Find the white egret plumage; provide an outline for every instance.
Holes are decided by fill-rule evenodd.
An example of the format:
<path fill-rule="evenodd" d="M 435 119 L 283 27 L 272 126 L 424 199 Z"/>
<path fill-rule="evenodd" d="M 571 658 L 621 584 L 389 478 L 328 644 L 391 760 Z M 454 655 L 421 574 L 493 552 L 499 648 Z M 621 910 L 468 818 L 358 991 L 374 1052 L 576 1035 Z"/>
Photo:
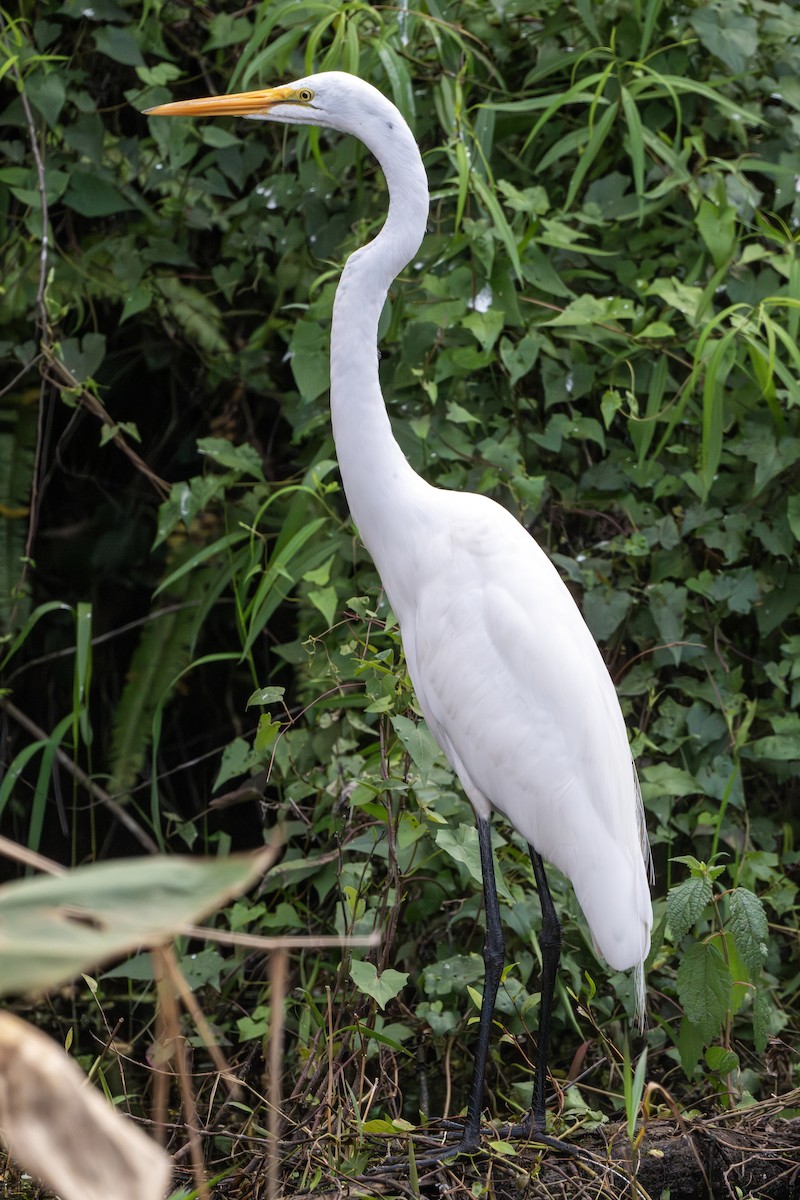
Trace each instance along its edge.
<path fill-rule="evenodd" d="M 618 698 L 601 654 L 564 582 L 532 537 L 504 508 L 485 496 L 437 489 L 415 474 L 393 436 L 379 384 L 377 345 L 378 322 L 390 284 L 417 252 L 425 233 L 429 202 L 427 179 L 416 141 L 398 109 L 374 87 L 350 74 L 326 71 L 276 88 L 167 104 L 148 110 L 153 115 L 207 116 L 232 114 L 289 124 L 326 126 L 358 137 L 377 158 L 387 181 L 390 211 L 377 238 L 348 257 L 336 294 L 331 337 L 331 412 L 336 450 L 346 497 L 359 534 L 373 558 L 399 624 L 410 676 L 430 730 L 455 770 L 476 813 L 486 906 L 485 985 L 464 1135 L 455 1150 L 473 1149 L 479 1141 L 483 1082 L 493 1010 L 503 966 L 504 947 L 491 850 L 491 810 L 500 811 L 528 842 L 542 909 L 542 985 L 537 1067 L 530 1127 L 538 1135 L 545 1129 L 545 1079 L 551 1008 L 562 933 L 547 884 L 542 858 L 554 863 L 572 882 L 599 955 L 615 970 L 635 970 L 638 1011 L 644 1004 L 643 964 L 649 950 L 652 915 L 647 872 L 649 853 L 640 796 Z"/>

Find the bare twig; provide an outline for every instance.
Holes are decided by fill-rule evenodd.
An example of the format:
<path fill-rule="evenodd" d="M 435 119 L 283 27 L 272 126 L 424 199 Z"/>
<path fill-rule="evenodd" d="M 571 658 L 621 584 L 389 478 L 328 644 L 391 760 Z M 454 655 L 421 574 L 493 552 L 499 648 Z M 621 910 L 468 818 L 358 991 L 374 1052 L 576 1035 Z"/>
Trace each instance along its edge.
<path fill-rule="evenodd" d="M 15 60 L 11 69 L 16 78 L 36 171 L 41 220 L 41 234 L 39 260 L 39 272 L 36 297 L 37 329 L 41 351 L 49 347 L 50 339 L 46 302 L 49 249 L 49 209 L 47 197 L 45 167 L 37 136 L 36 122 L 25 90 L 19 68 Z M 43 375 L 40 384 L 39 404 L 37 418 L 37 432 L 32 473 L 28 528 L 20 576 L 16 590 L 19 597 L 23 596 L 31 562 L 32 550 L 38 522 L 39 484 L 44 440 L 44 421 L 46 394 L 46 382 Z M 12 625 L 16 609 L 16 603 L 9 619 Z M 7 26 L 0 16 L 0 27 L 5 31 Z"/>
<path fill-rule="evenodd" d="M 270 956 L 270 1000 L 272 1014 L 270 1032 L 268 1068 L 265 1091 L 269 1099 L 267 1154 L 267 1190 L 268 1200 L 280 1200 L 280 1181 L 279 1177 L 280 1153 L 283 1054 L 284 1034 L 284 1003 L 288 970 L 288 955 L 286 949 L 279 949 Z"/>

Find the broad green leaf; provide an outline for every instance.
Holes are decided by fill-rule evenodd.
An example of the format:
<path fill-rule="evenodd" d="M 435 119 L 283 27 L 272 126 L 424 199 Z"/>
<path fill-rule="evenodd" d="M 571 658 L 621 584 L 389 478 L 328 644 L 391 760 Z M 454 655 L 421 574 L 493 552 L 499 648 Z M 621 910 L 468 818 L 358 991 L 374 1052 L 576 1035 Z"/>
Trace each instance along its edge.
<path fill-rule="evenodd" d="M 350 969 L 350 975 L 357 987 L 362 993 L 371 997 L 377 1002 L 379 1007 L 383 1010 L 388 1002 L 396 997 L 408 981 L 409 974 L 391 969 L 387 969 L 379 974 L 374 964 L 366 961 L 352 961 Z"/>
<path fill-rule="evenodd" d="M 218 773 L 211 788 L 214 793 L 231 780 L 250 773 L 262 766 L 262 758 L 253 748 L 250 741 L 244 738 L 236 738 L 223 750 Z"/>
<path fill-rule="evenodd" d="M 140 67 L 145 65 L 138 43 L 132 32 L 114 25 L 102 25 L 94 34 L 95 45 L 100 53 L 112 59 L 116 62 L 128 66 Z"/>
<path fill-rule="evenodd" d="M 108 179 L 94 173 L 90 174 L 80 170 L 71 172 L 69 186 L 64 196 L 64 203 L 74 211 L 87 218 L 97 218 L 109 216 L 127 211 L 134 207 L 133 203 L 123 194 L 119 187 Z"/>
<path fill-rule="evenodd" d="M 518 343 L 512 343 L 506 336 L 501 339 L 499 348 L 501 361 L 508 372 L 510 382 L 512 386 L 531 371 L 537 360 L 542 341 L 536 334 L 526 334 Z"/>
<path fill-rule="evenodd" d="M 61 360 L 70 372 L 80 382 L 85 382 L 94 376 L 102 363 L 106 352 L 106 339 L 104 335 L 95 333 L 87 333 L 80 341 L 76 338 L 67 338 L 58 344 L 57 351 Z"/>
<path fill-rule="evenodd" d="M 260 481 L 264 480 L 262 460 L 255 447 L 247 443 L 236 445 L 224 438 L 207 437 L 198 439 L 197 446 L 199 453 L 207 456 L 222 467 L 238 471 Z"/>
<path fill-rule="evenodd" d="M 707 50 L 718 58 L 735 74 L 743 74 L 758 55 L 758 24 L 754 17 L 746 14 L 738 4 L 713 3 L 704 5 L 693 12 L 690 20 Z"/>
<path fill-rule="evenodd" d="M 473 953 L 468 955 L 455 955 L 427 965 L 423 972 L 423 981 L 424 991 L 427 996 L 446 996 L 451 994 L 460 997 L 468 986 L 483 979 L 485 971 L 483 960 L 480 955 Z"/>
<path fill-rule="evenodd" d="M 308 590 L 308 598 L 323 617 L 328 628 L 333 627 L 340 609 L 340 597 L 335 587 L 330 586 L 322 588 Z"/>
<path fill-rule="evenodd" d="M 701 1031 L 704 1042 L 709 1043 L 716 1037 L 724 1022 L 727 1012 L 732 981 L 729 969 L 714 942 L 696 942 L 684 954 L 678 967 L 677 978 L 678 995 L 687 1017 Z"/>
<path fill-rule="evenodd" d="M 713 890 L 711 880 L 706 877 L 692 876 L 675 887 L 671 888 L 667 896 L 667 920 L 677 943 L 698 921 L 712 900 Z"/>
<path fill-rule="evenodd" d="M 263 875 L 274 854 L 269 848 L 256 855 L 243 855 L 208 860 L 173 857 L 154 857 L 131 860 L 123 859 L 79 868 L 59 876 L 25 880 L 0 887 L 0 994 L 16 994 L 52 989 L 113 958 L 133 952 L 144 944 L 154 946 L 171 940 L 185 925 L 196 922 L 244 891 Z"/>
<path fill-rule="evenodd" d="M 676 644 L 683 640 L 686 616 L 687 592 L 685 587 L 678 586 L 668 580 L 651 586 L 648 590 L 648 595 L 650 611 L 664 645 L 669 651 L 674 663 L 679 663 L 682 658 L 682 647 Z"/>
<path fill-rule="evenodd" d="M 684 769 L 665 762 L 643 766 L 640 771 L 640 777 L 643 793 L 648 798 L 666 794 L 670 796 L 680 797 L 696 794 L 700 789 L 696 780 Z"/>
<path fill-rule="evenodd" d="M 737 949 L 749 972 L 751 980 L 755 981 L 761 972 L 767 953 L 767 945 L 769 936 L 767 919 L 763 904 L 754 893 L 743 887 L 736 887 L 729 895 L 730 912 L 729 927 L 735 941 Z"/>
<path fill-rule="evenodd" d="M 460 824 L 455 831 L 448 828 L 437 831 L 435 839 L 440 848 L 452 858 L 465 866 L 471 878 L 482 886 L 483 882 L 477 828 L 473 825 Z M 514 899 L 504 881 L 498 865 L 495 859 L 495 873 L 498 894 L 513 905 Z"/>
<path fill-rule="evenodd" d="M 247 702 L 246 708 L 248 708 L 254 705 L 262 706 L 275 703 L 283 698 L 285 694 L 285 688 L 277 686 L 267 686 L 252 693 Z"/>
<path fill-rule="evenodd" d="M 413 845 L 428 833 L 427 826 L 411 813 L 405 811 L 400 813 L 396 833 L 397 846 L 399 850 L 404 850 Z"/>
<path fill-rule="evenodd" d="M 722 1046 L 715 1045 L 708 1048 L 705 1054 L 706 1062 L 711 1069 L 720 1075 L 726 1075 L 738 1070 L 740 1063 L 736 1053 Z"/>
<path fill-rule="evenodd" d="M 715 265 L 719 267 L 728 262 L 734 252 L 736 246 L 735 211 L 730 205 L 720 205 L 705 197 L 701 203 L 696 218 L 697 227 L 711 255 Z"/>
<path fill-rule="evenodd" d="M 599 642 L 607 641 L 618 628 L 628 614 L 633 602 L 633 597 L 627 592 L 599 587 L 593 587 L 585 593 L 582 605 L 583 615 L 590 629 Z"/>
<path fill-rule="evenodd" d="M 767 1046 L 770 1034 L 772 1032 L 771 1025 L 774 1012 L 771 1002 L 769 992 L 766 988 L 755 988 L 753 1004 L 753 1021 L 755 1046 L 758 1053 L 763 1053 Z"/>
<path fill-rule="evenodd" d="M 391 719 L 393 727 L 405 749 L 420 772 L 420 778 L 423 783 L 427 781 L 431 768 L 441 757 L 441 752 L 425 724 L 421 722 L 415 722 L 403 716 L 393 715 Z"/>
<path fill-rule="evenodd" d="M 54 126 L 59 119 L 66 97 L 66 87 L 62 73 L 56 69 L 45 74 L 34 74 L 26 80 L 26 92 L 32 103 L 42 115 L 49 126 Z"/>
<path fill-rule="evenodd" d="M 787 515 L 790 528 L 796 541 L 800 542 L 800 493 L 791 494 L 787 499 Z"/>
<path fill-rule="evenodd" d="M 301 319 L 295 323 L 290 342 L 291 368 L 299 390 L 304 400 L 310 402 L 316 399 L 328 389 L 330 377 L 328 339 L 317 323 Z"/>
<path fill-rule="evenodd" d="M 704 1039 L 701 1029 L 690 1021 L 688 1017 L 684 1017 L 681 1022 L 676 1042 L 683 1071 L 688 1078 L 692 1077 L 703 1053 Z"/>

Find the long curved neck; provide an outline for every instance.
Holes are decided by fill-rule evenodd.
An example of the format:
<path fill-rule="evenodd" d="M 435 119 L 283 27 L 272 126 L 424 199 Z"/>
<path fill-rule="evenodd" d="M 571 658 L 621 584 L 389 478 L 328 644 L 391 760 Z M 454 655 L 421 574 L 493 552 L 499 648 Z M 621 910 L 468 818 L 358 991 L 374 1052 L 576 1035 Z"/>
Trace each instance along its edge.
<path fill-rule="evenodd" d="M 389 286 L 419 248 L 425 232 L 429 202 L 428 185 L 419 150 L 409 128 L 394 106 L 386 101 L 380 124 L 381 140 L 362 138 L 381 164 L 387 183 L 390 200 L 388 218 L 375 240 L 349 256 L 335 296 L 331 341 L 331 413 L 334 439 L 347 502 L 362 539 L 381 572 L 388 541 L 397 549 L 395 522 L 410 521 L 414 496 L 419 490 L 428 488 L 408 464 L 392 433 L 379 382 L 377 341 L 379 320 Z"/>

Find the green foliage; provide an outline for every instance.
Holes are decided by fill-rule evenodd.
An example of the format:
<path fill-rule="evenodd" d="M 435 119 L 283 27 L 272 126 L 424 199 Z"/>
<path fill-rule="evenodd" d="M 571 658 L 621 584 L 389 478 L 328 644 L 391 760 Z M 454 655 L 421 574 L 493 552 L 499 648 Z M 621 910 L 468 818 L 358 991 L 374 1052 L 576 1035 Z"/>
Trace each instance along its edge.
<path fill-rule="evenodd" d="M 739 1059 L 729 1043 L 733 1016 L 746 1005 L 752 1015 L 754 1047 L 763 1054 L 772 1023 L 779 1029 L 782 1020 L 769 999 L 770 976 L 768 972 L 769 944 L 768 920 L 763 902 L 749 889 L 740 885 L 724 891 L 717 882 L 726 872 L 726 868 L 708 866 L 687 855 L 683 860 L 692 872 L 689 878 L 671 890 L 667 899 L 667 924 L 676 946 L 683 944 L 676 980 L 678 995 L 685 1015 L 676 1039 L 683 1069 L 689 1076 L 695 1070 L 704 1044 L 708 1046 L 706 1064 L 723 1075 L 729 1075 L 739 1067 Z M 687 939 L 686 934 L 697 929 L 696 940 Z M 708 1045 L 720 1039 L 718 1046 Z"/>
<path fill-rule="evenodd" d="M 1 989 L 3 995 L 37 992 L 67 983 L 80 972 L 93 969 L 111 958 L 144 946 L 155 947 L 167 942 L 189 922 L 198 921 L 252 884 L 272 856 L 268 849 L 258 854 L 203 861 L 175 857 L 128 860 L 86 866 L 65 874 L 18 881 L 0 887 L 0 919 L 4 931 L 0 959 L 3 968 Z"/>
<path fill-rule="evenodd" d="M 297 1088 L 292 1119 L 318 1123 L 328 1103 L 391 1123 L 442 1109 L 445 1060 L 459 1105 L 468 1068 L 468 998 L 481 988 L 480 890 L 474 827 L 453 775 L 415 711 L 395 624 L 339 493 L 326 403 L 329 315 L 344 258 L 378 231 L 386 210 L 385 184 L 369 154 L 352 139 L 249 122 L 146 121 L 140 110 L 171 98 L 279 83 L 322 68 L 353 69 L 389 94 L 414 126 L 432 184 L 431 229 L 419 254 L 391 289 L 381 327 L 382 379 L 395 432 L 412 465 L 435 484 L 493 494 L 533 531 L 576 593 L 618 684 L 638 763 L 658 873 L 647 1069 L 688 1104 L 713 1085 L 725 1104 L 772 1088 L 760 1065 L 765 1038 L 797 1023 L 800 523 L 800 280 L 796 151 L 800 127 L 800 14 L 781 0 L 675 5 L 606 0 L 596 4 L 433 2 L 412 9 L 274 0 L 247 9 L 71 3 L 3 20 L 1 71 L 10 96 L 3 115 L 1 357 L 5 388 L 0 445 L 3 516 L 0 611 L 9 644 L 3 684 L 12 735 L 0 804 L 5 831 L 67 863 L 130 848 L 114 799 L 136 829 L 167 851 L 252 845 L 280 825 L 286 850 L 258 900 L 229 910 L 230 929 L 312 935 L 383 932 L 382 946 L 355 962 L 317 947 L 294 956 L 284 1010 L 288 1091 Z M 513 1046 L 537 1020 L 539 915 L 525 846 L 498 821 L 494 839 L 509 957 L 496 1018 L 507 1035 L 496 1081 L 497 1109 L 525 1110 L 531 1069 Z M 598 967 L 570 888 L 554 882 L 566 943 L 554 1032 L 556 1063 L 568 1061 L 578 1038 L 617 1045 L 634 1000 L 630 981 Z M 239 948 L 197 985 L 238 1061 L 268 1032 L 274 1000 Z M 100 986 L 147 1014 L 149 981 L 116 975 Z M 392 1048 L 412 1046 L 430 1087 L 399 1066 L 403 1095 L 390 1086 Z M 631 1123 L 644 1080 L 628 1068 L 625 1099 Z M 147 1019 L 131 1017 L 130 1041 L 144 1052 Z"/>

